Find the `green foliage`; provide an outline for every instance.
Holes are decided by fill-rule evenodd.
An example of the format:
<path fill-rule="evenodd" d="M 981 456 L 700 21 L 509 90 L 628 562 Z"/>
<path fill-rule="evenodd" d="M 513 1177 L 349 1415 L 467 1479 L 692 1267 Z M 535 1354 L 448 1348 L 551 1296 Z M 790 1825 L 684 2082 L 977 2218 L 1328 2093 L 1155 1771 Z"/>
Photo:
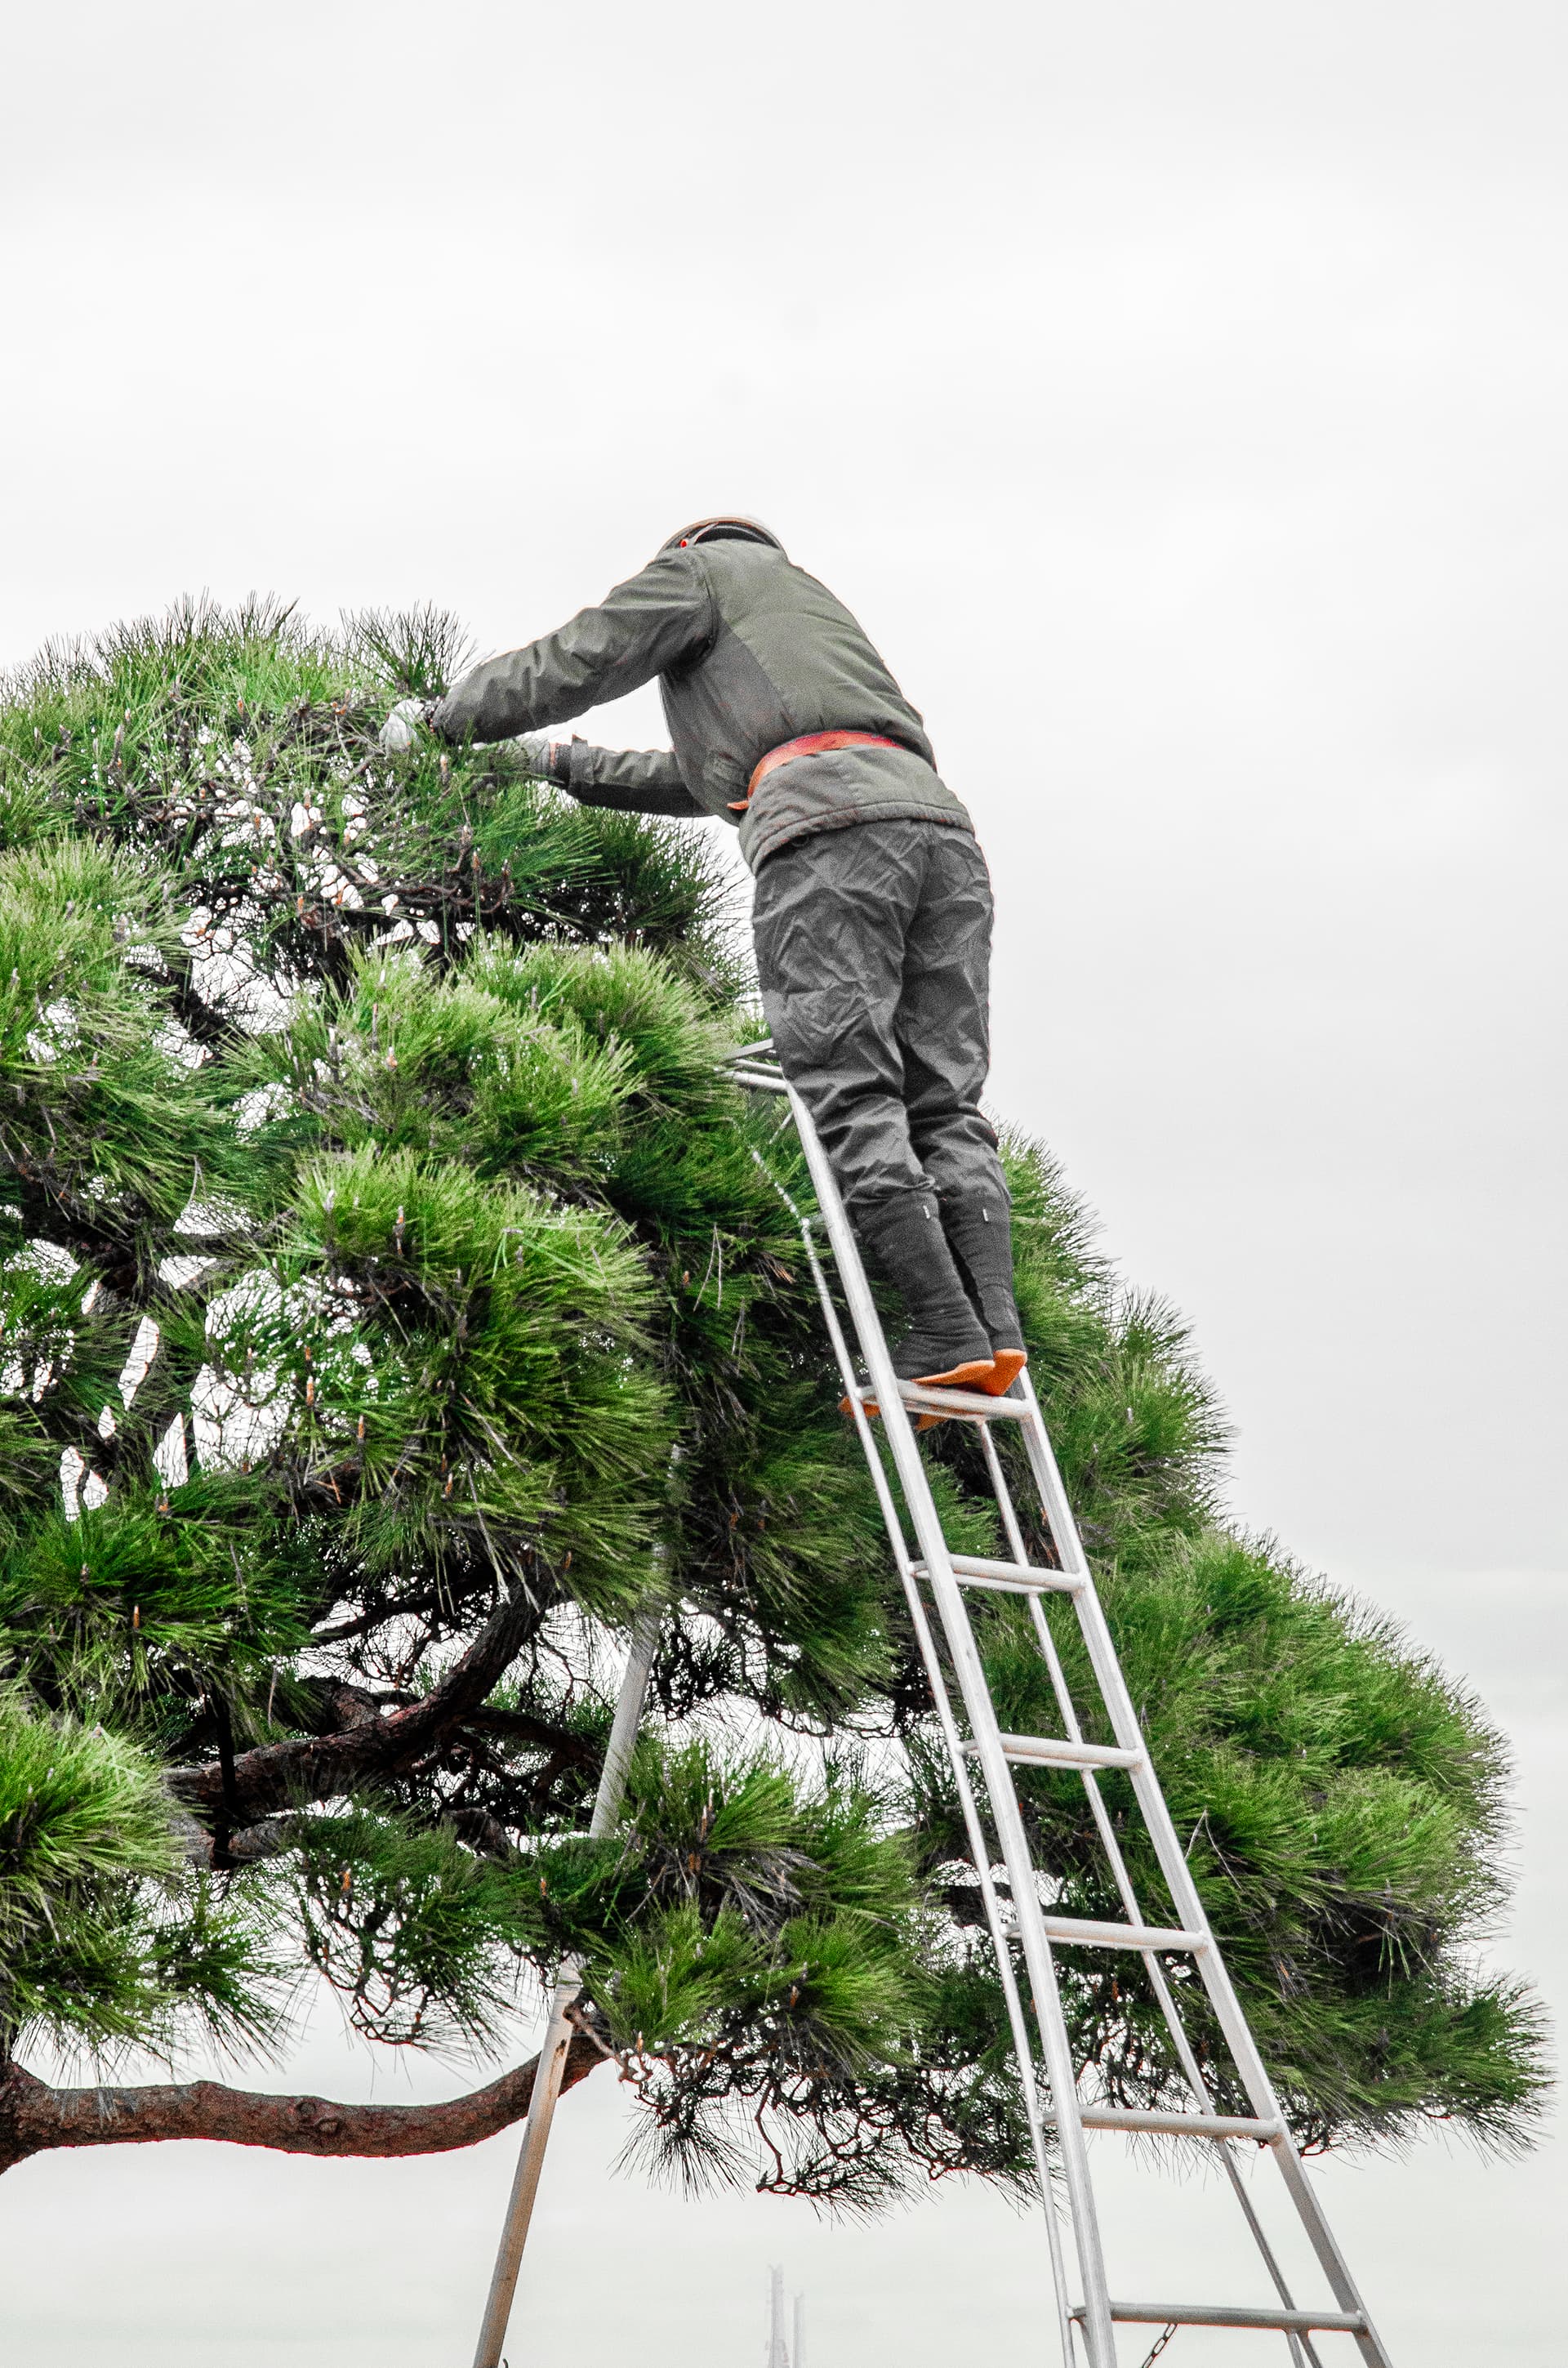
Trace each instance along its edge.
<path fill-rule="evenodd" d="M 378 2044 L 480 2047 L 565 1952 L 583 1960 L 593 2028 L 641 2089 L 652 2157 L 675 2169 L 867 2204 L 932 2171 L 1027 2174 L 1022 2103 L 925 1680 L 783 1197 L 810 1198 L 789 1130 L 722 1076 L 721 1056 L 756 1025 L 715 857 L 702 833 L 582 809 L 528 776 L 515 749 L 381 751 L 388 707 L 439 690 L 461 661 L 462 633 L 437 611 L 359 617 L 333 636 L 260 605 L 232 615 L 195 607 L 43 656 L 0 702 L 0 2044 L 177 2048 L 191 2032 L 264 2045 L 298 1979 L 324 1975 Z M 1010 1141 L 1020 1296 L 1036 1378 L 1191 1862 L 1298 2128 L 1312 2141 L 1394 2135 L 1438 2114 L 1501 2141 L 1525 2129 L 1541 2079 L 1534 2003 L 1473 1963 L 1499 1893 L 1506 1766 L 1479 1706 L 1414 1650 L 1221 1519 L 1222 1417 L 1170 1311 L 1122 1292 L 1049 1157 Z M 1139 1975 L 1064 1964 L 1075 2045 L 1110 2096 L 1167 2101 L 1171 2078 Z M 653 1588 L 672 1602 L 620 1830 L 585 1838 L 627 1619 Z M 1114 1913 L 1078 1780 L 1039 1770 L 1021 1782 L 1044 1861 L 1074 1912 Z M 989 1598 L 979 1634 L 1009 1725 L 1050 1733 L 1058 1717 L 1027 1616 Z M 1003 1550 L 976 1443 L 949 1425 L 926 1445 L 955 1545 Z M 1118 1779 L 1105 1786 L 1152 1915 L 1169 1911 Z M 1085 1724 L 1103 1732 L 1074 1627 L 1055 1634 Z M 1194 2028 L 1221 2094 L 1231 2075 L 1199 2006 Z"/>
<path fill-rule="evenodd" d="M 210 1880 L 183 1875 L 157 1764 L 123 1737 L 34 1711 L 15 1683 L 0 1692 L 0 1999 L 9 2029 L 33 2032 L 59 2049 L 170 2051 L 198 2032 L 226 2044 L 267 2040 L 275 2026 L 278 1969 L 269 1954 L 266 1919 L 250 1901 L 220 1901 Z"/>
<path fill-rule="evenodd" d="M 1483 1932 L 1503 1898 L 1506 1758 L 1473 1701 L 1383 1623 L 1370 1622 L 1268 1548 L 1210 1528 L 1192 1539 L 1167 1539 L 1105 1571 L 1100 1586 L 1123 1665 L 1192 1872 L 1273 2074 L 1304 2140 L 1322 2144 L 1341 2134 L 1392 2137 L 1423 2114 L 1449 2113 L 1486 2135 L 1505 2136 L 1537 2092 L 1538 2018 L 1515 1984 L 1478 1974 L 1453 1937 Z M 1135 1972 L 1069 1961 L 1065 1976 L 1108 2096 L 1130 2105 L 1180 2104 L 1185 2089 L 1157 2039 L 1158 2009 Z M 1080 1780 L 1057 1771 L 1026 1770 L 1018 1787 L 1043 1860 L 1059 1878 L 1062 1912 L 1104 1918 L 1120 1914 Z M 983 1615 L 983 1645 L 1006 1726 L 1038 1733 L 1055 1714 L 1048 1673 L 1026 1618 L 1006 1604 Z M 1142 1904 L 1153 1922 L 1177 1921 L 1124 1777 L 1101 1780 Z M 1247 2110 L 1199 1986 L 1178 1966 L 1187 2018 L 1226 2110 Z M 938 1764 L 926 1767 L 923 1826 L 935 1865 L 961 1850 L 961 1831 Z M 1048 1614 L 1074 1699 L 1089 1705 L 1096 1696 L 1076 1622 Z M 1104 1718 L 1085 1721 L 1092 1740 L 1111 1740 Z"/>
<path fill-rule="evenodd" d="M 385 2043 L 438 2044 L 483 2039 L 494 2030 L 512 1991 L 506 1970 L 518 1939 L 515 1878 L 464 1848 L 449 1827 L 422 1826 L 362 1810 L 345 1816 L 322 1815 L 298 1822 L 299 1903 L 306 1955 L 347 2002 L 352 2022 L 367 2036 Z"/>

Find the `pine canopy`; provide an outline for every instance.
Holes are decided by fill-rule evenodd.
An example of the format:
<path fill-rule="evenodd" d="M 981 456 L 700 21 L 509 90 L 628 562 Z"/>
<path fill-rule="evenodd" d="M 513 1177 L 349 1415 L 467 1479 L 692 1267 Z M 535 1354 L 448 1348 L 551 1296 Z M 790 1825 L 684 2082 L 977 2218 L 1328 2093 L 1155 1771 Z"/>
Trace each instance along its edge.
<path fill-rule="evenodd" d="M 485 2135 L 527 2104 L 521 2074 L 448 2108 L 347 2109 L 220 2085 L 108 2087 L 127 2051 L 178 2061 L 199 2040 L 263 2063 L 312 1976 L 325 1977 L 374 2044 L 486 2049 L 566 1950 L 584 1958 L 588 2005 L 572 2076 L 614 2055 L 640 2091 L 649 2151 L 679 2169 L 861 2205 L 937 2170 L 1027 2177 L 1026 2135 L 976 1890 L 914 1646 L 781 1192 L 809 1198 L 792 1139 L 717 1065 L 756 1023 L 724 885 L 701 832 L 580 809 L 528 776 L 509 748 L 384 755 L 377 734 L 394 700 L 440 689 L 460 661 L 460 635 L 439 615 L 359 618 L 331 637 L 261 605 L 235 614 L 193 608 L 41 657 L 0 704 L 0 2162 L 49 2146 L 195 2134 L 332 2151 L 417 2151 Z M 1043 1404 L 1190 1862 L 1301 2137 L 1391 2141 L 1440 2117 L 1499 2144 L 1526 2133 L 1543 2082 L 1535 2003 L 1477 1958 L 1503 1891 L 1506 1759 L 1475 1700 L 1408 1643 L 1223 1518 L 1223 1421 L 1170 1310 L 1121 1288 L 1050 1156 L 1011 1141 L 1021 1305 Z M 1180 2102 L 1138 1971 L 1064 1966 L 1075 2047 L 1113 2101 Z M 671 1604 L 621 1830 L 584 1839 L 629 1622 L 653 1589 Z M 1020 1776 L 1027 1814 L 1068 1913 L 1114 1915 L 1078 1780 L 1041 1770 Z M 1006 1727 L 1051 1732 L 1045 1673 L 1017 1606 L 992 1598 L 980 1630 Z M 928 1447 L 956 1538 L 997 1552 L 983 1477 L 954 1425 Z M 1148 1896 L 1161 1896 L 1115 1775 L 1104 1788 Z M 40 2076 L 74 2054 L 97 2076 L 86 2089 L 49 2088 Z M 1202 2017 L 1205 2059 L 1227 2111 L 1242 2104 Z"/>

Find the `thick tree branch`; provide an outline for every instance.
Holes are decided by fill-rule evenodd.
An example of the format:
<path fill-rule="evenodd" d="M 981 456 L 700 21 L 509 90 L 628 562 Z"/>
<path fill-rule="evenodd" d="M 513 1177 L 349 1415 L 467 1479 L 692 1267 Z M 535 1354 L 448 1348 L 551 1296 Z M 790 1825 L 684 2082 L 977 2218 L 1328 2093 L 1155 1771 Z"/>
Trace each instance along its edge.
<path fill-rule="evenodd" d="M 0 2084 L 0 2171 L 37 2154 L 57 2148 L 201 2139 L 319 2157 L 400 2157 L 459 2149 L 474 2145 L 521 2120 L 528 2110 L 539 2061 L 538 2056 L 483 2088 L 454 2100 L 428 2105 L 351 2104 L 315 2097 L 241 2090 L 210 2081 L 127 2088 L 53 2089 L 14 2064 Z M 606 2057 L 595 2040 L 581 2032 L 570 2042 L 562 2088 L 572 2088 Z"/>
<path fill-rule="evenodd" d="M 219 1764 L 172 1770 L 170 1787 L 183 1804 L 213 1817 L 226 1814 L 236 1827 L 312 1799 L 331 1798 L 377 1775 L 396 1772 L 428 1752 L 481 1704 L 514 1657 L 537 1614 L 536 1603 L 519 1590 L 502 1606 L 439 1685 L 417 1703 L 385 1716 L 364 1717 L 329 1735 L 260 1747 L 235 1758 L 228 1791 Z"/>
<path fill-rule="evenodd" d="M 224 1049 L 244 1041 L 244 1032 L 238 1022 L 207 1001 L 195 987 L 195 960 L 187 954 L 182 959 L 166 959 L 162 972 L 151 974 L 153 983 L 164 991 L 171 1012 L 195 1042 L 208 1047 Z"/>

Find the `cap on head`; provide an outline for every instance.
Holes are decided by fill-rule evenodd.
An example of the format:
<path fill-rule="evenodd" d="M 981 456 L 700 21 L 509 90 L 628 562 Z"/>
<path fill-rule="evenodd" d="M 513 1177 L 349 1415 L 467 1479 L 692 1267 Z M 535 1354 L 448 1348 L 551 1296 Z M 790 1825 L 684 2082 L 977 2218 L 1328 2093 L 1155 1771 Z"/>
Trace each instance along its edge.
<path fill-rule="evenodd" d="M 722 515 L 701 519 L 681 529 L 668 538 L 660 549 L 666 552 L 720 540 L 738 540 L 758 542 L 782 552 L 784 547 L 777 535 L 756 519 L 740 515 Z"/>

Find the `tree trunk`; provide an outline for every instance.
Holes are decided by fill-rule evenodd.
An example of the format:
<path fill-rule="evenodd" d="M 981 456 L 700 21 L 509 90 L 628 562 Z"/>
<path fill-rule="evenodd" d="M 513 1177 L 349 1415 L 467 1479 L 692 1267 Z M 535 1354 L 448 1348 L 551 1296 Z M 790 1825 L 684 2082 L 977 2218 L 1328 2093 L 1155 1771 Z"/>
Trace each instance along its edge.
<path fill-rule="evenodd" d="M 0 2171 L 50 2148 L 202 2139 L 320 2157 L 414 2157 L 470 2146 L 520 2121 L 528 2109 L 539 2057 L 483 2088 L 451 2100 L 426 2105 L 346 2104 L 313 2096 L 246 2091 L 210 2081 L 129 2088 L 53 2089 L 14 2064 L 0 2081 Z M 605 2057 L 597 2044 L 579 2032 L 570 2043 L 562 2089 L 575 2086 Z"/>

